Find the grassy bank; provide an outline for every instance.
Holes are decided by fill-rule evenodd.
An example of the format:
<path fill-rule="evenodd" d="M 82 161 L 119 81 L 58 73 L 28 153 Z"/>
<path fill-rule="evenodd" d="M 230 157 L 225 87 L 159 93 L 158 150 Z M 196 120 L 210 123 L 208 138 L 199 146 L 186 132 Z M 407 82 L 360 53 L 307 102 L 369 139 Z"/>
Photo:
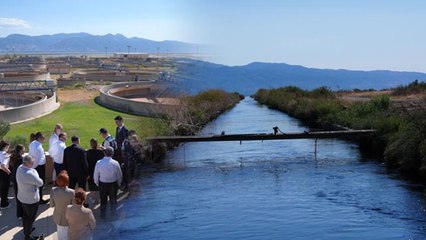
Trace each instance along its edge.
<path fill-rule="evenodd" d="M 163 135 L 177 135 L 182 134 L 187 135 L 196 133 L 207 123 L 235 105 L 240 100 L 240 96 L 235 93 L 229 93 L 219 90 L 211 90 L 203 92 L 195 96 L 182 97 L 181 102 L 181 106 L 177 108 L 175 112 L 171 112 L 169 117 L 161 119 L 138 116 L 122 113 L 105 108 L 95 103 L 94 98 L 98 95 L 98 91 L 91 91 L 83 89 L 76 89 L 72 90 L 62 90 L 57 93 L 61 102 L 61 107 L 54 112 L 46 116 L 23 123 L 11 125 L 10 129 L 4 137 L 4 139 L 14 145 L 18 143 L 28 146 L 30 133 L 41 131 L 49 138 L 56 123 L 61 123 L 64 127 L 64 131 L 68 133 L 69 138 L 67 145 L 71 144 L 69 139 L 73 135 L 78 135 L 81 139 L 81 145 L 85 148 L 89 148 L 89 141 L 92 137 L 101 140 L 98 132 L 100 128 L 105 127 L 110 131 L 112 135 L 115 135 L 115 125 L 114 120 L 115 116 L 120 115 L 124 118 L 125 125 L 130 129 L 134 129 L 141 138 Z M 47 151 L 48 145 L 47 140 L 43 146 Z"/>
<path fill-rule="evenodd" d="M 377 155 L 387 163 L 398 168 L 402 172 L 410 176 L 416 177 L 420 176 L 426 178 L 426 119 L 425 112 L 414 112 L 407 114 L 403 114 L 392 107 L 391 95 L 381 95 L 373 97 L 370 101 L 353 102 L 349 102 L 341 100 L 339 95 L 324 87 L 316 89 L 312 91 L 305 91 L 295 87 L 285 87 L 287 88 L 271 89 L 267 90 L 263 89 L 259 90 L 254 96 L 257 101 L 270 107 L 287 113 L 292 116 L 301 120 L 308 124 L 328 128 L 338 125 L 355 129 L 368 129 L 373 128 L 378 130 L 377 134 L 372 137 L 359 139 L 361 150 L 365 153 L 373 153 Z M 402 86 L 397 89 L 411 93 L 419 91 L 419 83 L 406 86 Z M 400 95 L 402 91 L 397 91 Z"/>
<path fill-rule="evenodd" d="M 158 119 L 131 115 L 122 113 L 105 108 L 96 104 L 93 99 L 88 101 L 79 102 L 77 96 L 75 102 L 67 101 L 61 101 L 61 107 L 54 112 L 46 116 L 23 123 L 12 125 L 10 131 L 6 134 L 5 139 L 13 144 L 18 143 L 22 143 L 28 146 L 30 133 L 41 131 L 49 138 L 56 123 L 61 123 L 64 127 L 64 131 L 67 132 L 68 136 L 77 135 L 81 138 L 81 145 L 85 148 L 89 148 L 89 139 L 94 138 L 101 140 L 98 130 L 103 127 L 108 129 L 115 136 L 115 128 L 114 117 L 118 115 L 123 116 L 125 124 L 129 129 L 135 129 L 141 137 L 160 135 L 164 134 L 168 131 L 168 127 L 166 123 Z M 71 93 L 80 94 L 85 94 L 84 90 L 70 90 Z M 45 149 L 47 149 L 47 143 L 45 143 Z M 70 144 L 69 139 L 66 145 Z"/>
<path fill-rule="evenodd" d="M 224 112 L 234 107 L 243 97 L 236 93 L 229 93 L 222 90 L 208 90 L 197 94 L 199 95 L 182 97 L 180 107 L 175 112 L 171 114 L 169 119 L 172 133 L 174 135 L 192 135 L 199 131 L 203 126 L 217 117 Z"/>

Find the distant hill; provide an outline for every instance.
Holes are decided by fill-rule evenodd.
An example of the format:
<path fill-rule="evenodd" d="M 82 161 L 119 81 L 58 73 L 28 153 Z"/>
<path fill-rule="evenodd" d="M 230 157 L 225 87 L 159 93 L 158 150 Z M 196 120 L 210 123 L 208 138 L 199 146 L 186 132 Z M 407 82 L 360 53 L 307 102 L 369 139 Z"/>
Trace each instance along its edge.
<path fill-rule="evenodd" d="M 303 89 L 312 89 L 322 86 L 326 86 L 335 89 L 382 89 L 394 87 L 407 84 L 415 80 L 426 81 L 426 73 L 414 72 L 404 72 L 377 70 L 378 71 L 363 71 L 341 70 L 321 69 L 309 68 L 301 66 L 282 63 L 266 63 L 256 62 L 243 66 L 235 66 L 233 67 L 206 62 L 193 60 L 183 60 L 180 68 L 182 84 L 187 91 L 193 94 L 206 89 L 213 88 L 217 88 L 224 89 L 228 91 L 236 91 L 248 95 L 253 93 L 262 88 L 274 88 L 291 85 L 299 87 Z"/>
<path fill-rule="evenodd" d="M 0 52 L 46 52 L 70 52 L 101 53 L 105 52 L 105 47 L 107 47 L 109 52 L 117 52 L 121 49 L 122 52 L 127 52 L 127 46 L 131 46 L 130 52 L 138 51 L 136 52 L 157 52 L 157 46 L 161 52 L 176 53 L 185 53 L 196 52 L 196 46 L 193 44 L 175 41 L 155 41 L 147 39 L 134 37 L 128 38 L 121 34 L 93 35 L 86 33 L 71 33 L 67 34 L 63 33 L 51 35 L 32 36 L 17 34 L 13 34 L 3 38 L 0 38 Z"/>

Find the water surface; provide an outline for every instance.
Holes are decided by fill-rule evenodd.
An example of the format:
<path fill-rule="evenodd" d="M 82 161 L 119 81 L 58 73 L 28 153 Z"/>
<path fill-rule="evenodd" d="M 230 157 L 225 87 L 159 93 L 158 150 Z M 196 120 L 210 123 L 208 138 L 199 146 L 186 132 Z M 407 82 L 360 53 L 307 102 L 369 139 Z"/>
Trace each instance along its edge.
<path fill-rule="evenodd" d="M 162 170 L 143 172 L 139 192 L 124 201 L 119 220 L 112 222 L 108 231 L 97 232 L 97 239 L 304 239 L 426 239 L 426 224 L 425 205 L 422 186 L 404 181 L 386 171 L 385 167 L 360 155 L 357 145 L 346 141 L 332 139 L 318 140 L 318 155 L 314 156 L 314 140 L 300 140 L 237 142 L 188 143 L 170 152 Z M 307 130 L 300 122 L 284 114 L 259 105 L 253 100 L 248 98 L 204 128 L 201 134 L 240 133 L 272 133 L 272 127 L 276 125 L 285 132 L 297 132 Z"/>

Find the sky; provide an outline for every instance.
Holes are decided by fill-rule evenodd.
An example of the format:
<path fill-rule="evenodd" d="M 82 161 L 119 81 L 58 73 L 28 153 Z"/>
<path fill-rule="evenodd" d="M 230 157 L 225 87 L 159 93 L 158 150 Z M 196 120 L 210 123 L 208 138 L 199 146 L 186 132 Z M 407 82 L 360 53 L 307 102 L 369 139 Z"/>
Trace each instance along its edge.
<path fill-rule="evenodd" d="M 156 40 L 176 40 L 199 44 L 199 48 L 205 60 L 228 65 L 243 65 L 252 62 L 279 62 L 317 68 L 367 70 L 383 69 L 389 70 L 426 72 L 426 1 L 420 0 L 356 0 L 217 0 L 213 1 L 191 0 L 161 0 L 151 1 L 139 0 L 104 1 L 94 0 L 89 1 L 77 0 L 69 1 L 47 0 L 42 1 L 20 0 L 0 0 L 0 38 L 13 33 L 36 35 L 60 33 L 83 32 L 99 35 L 110 33 L 121 33 L 128 37 L 136 36 Z"/>

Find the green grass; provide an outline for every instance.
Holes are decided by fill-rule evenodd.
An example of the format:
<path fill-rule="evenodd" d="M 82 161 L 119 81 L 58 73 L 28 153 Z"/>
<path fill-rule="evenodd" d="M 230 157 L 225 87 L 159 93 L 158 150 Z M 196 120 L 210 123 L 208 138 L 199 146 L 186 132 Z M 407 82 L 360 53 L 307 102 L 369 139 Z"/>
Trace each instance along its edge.
<path fill-rule="evenodd" d="M 71 135 L 79 135 L 82 147 L 89 148 L 89 142 L 91 138 L 95 138 L 102 143 L 102 138 L 99 134 L 99 129 L 103 127 L 107 128 L 114 137 L 116 126 L 114 122 L 115 116 L 120 115 L 124 118 L 125 125 L 130 129 L 136 130 L 138 135 L 142 138 L 149 136 L 162 135 L 166 133 L 168 129 L 167 124 L 163 121 L 159 119 L 126 114 L 111 110 L 98 105 L 93 101 L 86 103 L 81 103 L 71 102 L 63 103 L 59 109 L 48 115 L 28 122 L 12 125 L 10 130 L 5 137 L 6 141 L 11 141 L 21 139 L 27 140 L 21 143 L 28 145 L 30 133 L 41 131 L 46 135 L 46 141 L 43 148 L 47 151 L 48 139 L 52 133 L 56 123 L 60 123 L 64 126 L 64 130 L 68 135 L 67 145 L 70 144 Z"/>

